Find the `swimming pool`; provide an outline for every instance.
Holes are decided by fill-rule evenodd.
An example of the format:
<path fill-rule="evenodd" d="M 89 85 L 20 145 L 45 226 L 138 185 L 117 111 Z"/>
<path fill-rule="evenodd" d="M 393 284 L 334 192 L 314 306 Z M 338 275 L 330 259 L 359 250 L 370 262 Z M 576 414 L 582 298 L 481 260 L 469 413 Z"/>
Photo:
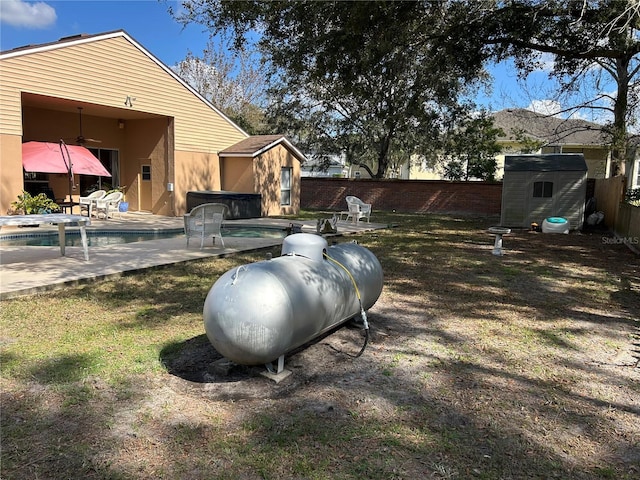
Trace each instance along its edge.
<path fill-rule="evenodd" d="M 151 231 L 87 231 L 88 246 L 105 246 L 144 241 L 184 237 L 184 229 L 172 229 L 159 232 Z M 59 246 L 57 230 L 47 232 L 28 232 L 22 233 L 0 234 L 0 247 L 7 246 Z M 282 228 L 258 226 L 236 225 L 238 226 L 223 226 L 222 231 L 223 237 L 262 238 L 282 239 L 288 234 L 287 230 Z M 82 246 L 81 239 L 79 231 L 72 230 L 65 233 L 65 246 Z"/>

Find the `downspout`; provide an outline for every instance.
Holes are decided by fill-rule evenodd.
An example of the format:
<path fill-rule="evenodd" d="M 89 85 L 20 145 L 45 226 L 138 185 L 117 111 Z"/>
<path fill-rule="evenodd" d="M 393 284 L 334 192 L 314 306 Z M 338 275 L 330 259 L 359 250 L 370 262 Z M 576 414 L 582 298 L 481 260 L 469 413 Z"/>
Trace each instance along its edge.
<path fill-rule="evenodd" d="M 165 134 L 165 181 L 164 183 L 169 196 L 169 207 L 171 216 L 175 216 L 175 195 L 174 197 L 175 183 L 174 167 L 175 161 L 175 147 L 173 123 L 173 117 L 167 117 L 167 130 Z"/>

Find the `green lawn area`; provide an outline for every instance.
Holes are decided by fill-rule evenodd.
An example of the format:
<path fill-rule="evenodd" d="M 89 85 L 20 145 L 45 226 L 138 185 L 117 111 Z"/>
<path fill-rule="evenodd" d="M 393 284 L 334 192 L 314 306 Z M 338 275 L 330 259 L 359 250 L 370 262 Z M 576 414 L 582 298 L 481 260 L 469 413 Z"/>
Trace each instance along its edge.
<path fill-rule="evenodd" d="M 258 368 L 238 367 L 227 377 L 208 368 L 216 353 L 205 337 L 202 316 L 203 301 L 217 277 L 232 268 L 265 258 L 267 251 L 183 263 L 0 303 L 2 479 L 421 479 L 550 479 L 634 479 L 640 477 L 640 259 L 623 245 L 603 240 L 603 233 L 555 235 L 518 231 L 504 238 L 505 256 L 492 256 L 493 237 L 485 230 L 498 219 L 381 213 L 375 212 L 372 220 L 390 228 L 338 239 L 357 242 L 375 252 L 384 269 L 384 292 L 369 313 L 371 336 L 365 353 L 355 360 L 344 353 L 361 349 L 362 332 L 346 327 L 287 357 L 286 365 L 294 374 L 277 384 L 257 374 Z M 303 212 L 308 219 L 323 213 Z"/>

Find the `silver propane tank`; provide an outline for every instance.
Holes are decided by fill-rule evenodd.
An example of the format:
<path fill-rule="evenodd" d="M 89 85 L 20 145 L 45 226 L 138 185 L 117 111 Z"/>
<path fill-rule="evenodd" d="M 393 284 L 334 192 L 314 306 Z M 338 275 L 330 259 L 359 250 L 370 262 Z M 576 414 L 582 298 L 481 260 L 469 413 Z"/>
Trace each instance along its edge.
<path fill-rule="evenodd" d="M 205 330 L 208 338 L 216 350 L 227 359 L 242 365 L 268 364 L 294 349 L 310 341 L 373 306 L 382 292 L 383 274 L 379 261 L 371 251 L 355 243 L 345 243 L 329 247 L 323 237 L 314 234 L 298 233 L 284 238 L 281 257 L 244 265 L 226 272 L 214 283 L 205 300 L 203 312 Z"/>

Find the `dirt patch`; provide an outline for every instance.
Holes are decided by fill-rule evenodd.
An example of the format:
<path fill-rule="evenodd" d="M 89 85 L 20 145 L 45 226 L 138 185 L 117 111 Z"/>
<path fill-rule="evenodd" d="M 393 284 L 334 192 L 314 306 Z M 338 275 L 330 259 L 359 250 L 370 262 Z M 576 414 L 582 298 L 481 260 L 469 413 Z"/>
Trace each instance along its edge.
<path fill-rule="evenodd" d="M 272 407 L 281 412 L 299 412 L 346 422 L 354 416 L 378 420 L 394 419 L 415 429 L 436 432 L 442 441 L 452 435 L 459 451 L 436 455 L 439 461 L 412 460 L 405 463 L 405 475 L 430 476 L 434 478 L 465 478 L 491 472 L 489 478 L 555 477 L 594 478 L 637 474 L 640 408 L 639 340 L 640 282 L 638 257 L 602 232 L 551 236 L 522 230 L 504 237 L 504 257 L 491 256 L 491 237 L 481 230 L 460 239 L 452 232 L 421 232 L 425 236 L 438 235 L 437 243 L 450 243 L 433 257 L 408 254 L 397 271 L 393 259 L 402 253 L 378 252 L 389 273 L 384 293 L 370 312 L 371 335 L 365 353 L 356 360 L 343 352 L 358 353 L 363 341 L 362 331 L 345 327 L 287 356 L 286 367 L 294 373 L 278 385 L 258 374 L 264 367 L 235 367 L 226 375 L 211 373 L 210 364 L 219 358 L 204 335 L 188 340 L 167 365 L 173 390 L 208 401 L 235 402 L 243 417 Z"/>

